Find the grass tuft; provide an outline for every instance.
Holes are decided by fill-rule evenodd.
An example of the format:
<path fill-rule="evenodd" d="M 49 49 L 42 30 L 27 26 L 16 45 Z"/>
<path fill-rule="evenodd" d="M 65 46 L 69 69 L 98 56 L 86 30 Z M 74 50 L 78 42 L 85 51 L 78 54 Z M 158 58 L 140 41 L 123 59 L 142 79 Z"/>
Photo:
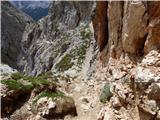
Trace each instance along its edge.
<path fill-rule="evenodd" d="M 15 80 L 18 80 L 24 77 L 23 76 L 21 73 L 17 72 L 15 74 L 14 72 L 11 76 L 11 78 Z"/>
<path fill-rule="evenodd" d="M 66 54 L 62 59 L 56 66 L 57 69 L 59 69 L 57 70 L 62 72 L 66 70 L 67 70 L 73 66 L 75 64 L 71 62 L 72 58 L 73 58 L 72 54 Z"/>
<path fill-rule="evenodd" d="M 4 80 L 1 81 L 1 83 L 6 85 L 10 88 L 8 89 L 15 90 L 29 90 L 33 88 L 37 87 L 41 85 L 48 85 L 52 83 L 48 80 L 47 79 L 52 76 L 51 72 L 45 72 L 47 73 L 43 73 L 38 76 L 39 77 L 34 77 L 23 75 L 20 73 L 13 73 L 11 76 L 11 78 Z M 18 80 L 21 79 L 27 81 L 28 81 L 27 84 L 22 83 Z"/>
<path fill-rule="evenodd" d="M 7 79 L 9 80 L 5 80 L 1 81 L 1 83 L 6 85 L 10 88 L 8 89 L 15 90 L 30 90 L 34 87 L 32 83 L 24 84 L 21 83 L 17 81 L 12 79 Z"/>

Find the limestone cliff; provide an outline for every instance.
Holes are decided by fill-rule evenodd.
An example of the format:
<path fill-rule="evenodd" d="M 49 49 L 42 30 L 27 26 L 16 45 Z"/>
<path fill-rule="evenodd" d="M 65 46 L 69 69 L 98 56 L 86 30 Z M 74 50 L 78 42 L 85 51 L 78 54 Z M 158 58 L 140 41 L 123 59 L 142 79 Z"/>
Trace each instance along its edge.
<path fill-rule="evenodd" d="M 19 56 L 21 52 L 21 43 L 22 35 L 24 31 L 26 25 L 33 21 L 32 18 L 31 18 L 22 12 L 18 10 L 8 2 L 6 1 L 2 1 L 1 4 L 2 9 L 1 16 L 2 20 L 1 21 L 1 32 L 2 30 L 1 37 L 2 35 L 1 41 L 2 61 L 2 62 L 7 64 L 14 68 L 18 69 L 17 62 L 19 60 Z"/>
<path fill-rule="evenodd" d="M 105 56 L 109 57 L 118 58 L 124 53 L 126 53 L 132 55 L 138 55 L 142 56 L 150 51 L 154 49 L 156 50 L 160 48 L 159 44 L 160 41 L 158 36 L 159 32 L 159 2 L 142 2 L 138 1 L 136 2 L 98 2 L 97 4 L 96 11 L 97 9 L 96 14 L 93 20 L 93 24 L 95 32 L 95 37 L 98 42 L 98 45 L 101 53 L 103 56 L 103 52 L 106 52 Z"/>
<path fill-rule="evenodd" d="M 100 98 L 101 101 L 104 102 L 108 100 L 108 107 L 104 107 L 105 110 L 102 110 L 100 114 L 101 115 L 99 119 L 109 120 L 124 119 L 148 120 L 153 119 L 160 120 L 160 107 L 159 98 L 160 94 L 158 92 L 160 89 L 160 39 L 160 26 L 159 28 L 160 20 L 160 2 L 149 2 L 133 1 L 123 2 L 125 1 L 117 2 L 109 2 L 105 1 L 101 2 L 100 1 L 97 3 L 95 15 L 93 22 L 94 30 L 95 34 L 95 38 L 99 47 L 99 58 L 102 65 L 97 68 L 97 71 L 94 77 L 97 80 L 106 80 L 107 82 L 102 91 Z M 110 85 L 110 90 L 108 89 Z M 110 116 L 106 115 L 110 114 Z"/>

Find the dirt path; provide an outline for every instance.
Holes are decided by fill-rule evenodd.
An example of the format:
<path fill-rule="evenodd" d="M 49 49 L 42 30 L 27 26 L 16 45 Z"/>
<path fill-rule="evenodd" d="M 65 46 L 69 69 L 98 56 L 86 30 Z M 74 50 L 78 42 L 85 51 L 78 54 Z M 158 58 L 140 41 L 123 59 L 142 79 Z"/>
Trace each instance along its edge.
<path fill-rule="evenodd" d="M 79 78 L 75 80 L 77 81 L 71 81 L 71 82 L 69 86 L 69 95 L 72 96 L 75 101 L 76 106 L 77 110 L 78 116 L 71 118 L 66 118 L 66 120 L 96 120 L 98 119 L 98 115 L 100 111 L 102 105 L 99 101 L 99 98 L 100 90 L 104 84 L 103 82 L 91 80 L 88 80 L 84 81 Z"/>

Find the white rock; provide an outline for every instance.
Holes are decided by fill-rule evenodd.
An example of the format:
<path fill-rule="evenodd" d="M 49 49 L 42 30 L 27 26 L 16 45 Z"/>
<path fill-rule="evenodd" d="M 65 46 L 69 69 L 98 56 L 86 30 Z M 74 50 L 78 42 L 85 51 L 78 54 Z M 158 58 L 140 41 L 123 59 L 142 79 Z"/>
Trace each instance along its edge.
<path fill-rule="evenodd" d="M 88 111 L 90 107 L 84 104 L 81 104 L 81 108 L 84 110 Z"/>
<path fill-rule="evenodd" d="M 55 108 L 56 107 L 56 103 L 52 101 L 49 101 L 48 105 L 48 109 Z"/>
<path fill-rule="evenodd" d="M 114 118 L 113 117 L 114 115 L 112 114 L 114 114 L 112 110 L 109 108 L 107 108 L 105 113 L 104 118 L 103 120 L 113 120 Z"/>
<path fill-rule="evenodd" d="M 13 73 L 17 72 L 17 70 L 12 68 L 9 66 L 5 64 L 0 64 L 0 73 L 2 74 L 9 73 Z"/>
<path fill-rule="evenodd" d="M 135 78 L 136 82 L 145 83 L 154 82 L 158 82 L 160 79 L 159 80 L 160 75 L 157 76 L 155 72 L 153 70 L 146 68 L 141 67 L 137 67 L 136 70 Z"/>
<path fill-rule="evenodd" d="M 81 91 L 81 87 L 80 86 L 76 86 L 74 89 L 74 91 L 79 92 Z"/>
<path fill-rule="evenodd" d="M 42 104 L 48 100 L 48 98 L 47 97 L 43 97 L 41 98 L 37 101 L 37 105 L 38 105 Z"/>
<path fill-rule="evenodd" d="M 157 118 L 159 120 L 160 118 L 160 109 L 157 113 L 156 119 Z"/>
<path fill-rule="evenodd" d="M 114 108 L 120 107 L 121 105 L 121 104 L 118 98 L 114 96 L 114 97 L 111 98 L 111 101 Z"/>
<path fill-rule="evenodd" d="M 152 66 L 150 65 L 154 66 L 153 65 L 155 66 L 159 64 L 158 63 L 160 64 L 160 53 L 157 52 L 159 51 L 153 50 L 151 51 L 146 55 L 142 61 L 142 65 L 147 65 Z"/>

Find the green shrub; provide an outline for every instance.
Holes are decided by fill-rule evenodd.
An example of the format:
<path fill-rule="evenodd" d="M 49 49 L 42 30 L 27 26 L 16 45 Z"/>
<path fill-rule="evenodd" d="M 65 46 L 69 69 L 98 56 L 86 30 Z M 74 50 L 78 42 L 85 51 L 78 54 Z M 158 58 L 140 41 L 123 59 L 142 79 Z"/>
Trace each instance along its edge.
<path fill-rule="evenodd" d="M 50 83 L 47 79 L 46 76 L 40 76 L 36 77 L 24 76 L 23 79 L 28 81 L 32 83 L 35 87 L 42 85 L 48 85 Z"/>
<path fill-rule="evenodd" d="M 10 88 L 8 89 L 15 90 L 31 90 L 33 88 L 33 84 L 31 83 L 27 84 L 23 84 L 15 80 L 11 79 L 6 79 L 8 80 L 2 80 L 1 83 L 6 85 Z"/>
<path fill-rule="evenodd" d="M 21 73 L 17 72 L 18 73 L 13 73 L 11 76 L 11 78 L 15 80 L 18 80 L 24 77 L 23 76 Z"/>
<path fill-rule="evenodd" d="M 71 54 L 66 54 L 62 59 L 56 66 L 57 69 L 59 69 L 57 70 L 62 72 L 66 70 L 67 70 L 73 66 L 75 64 L 71 62 L 71 61 L 73 57 L 73 55 Z"/>
<path fill-rule="evenodd" d="M 23 76 L 23 80 L 24 80 L 31 82 L 36 88 L 36 86 L 45 85 L 49 85 L 51 82 L 48 80 L 47 79 L 52 77 L 52 74 L 49 70 L 48 72 L 42 73 L 36 77 L 28 76 Z"/>
<path fill-rule="evenodd" d="M 37 76 L 40 78 L 46 79 L 52 77 L 53 75 L 51 71 L 49 71 L 47 72 L 41 73 L 41 74 Z"/>
<path fill-rule="evenodd" d="M 108 82 L 107 85 L 106 83 L 104 87 L 101 91 L 100 100 L 100 102 L 105 103 L 107 101 L 109 101 L 112 95 L 111 91 L 110 90 L 110 86 L 111 86 Z"/>
<path fill-rule="evenodd" d="M 10 79 L 2 80 L 3 81 L 0 83 L 5 84 L 10 88 L 8 89 L 17 90 L 29 90 L 35 87 L 42 85 L 48 85 L 52 83 L 50 82 L 46 79 L 52 76 L 51 72 L 47 72 L 45 73 L 40 74 L 38 77 L 33 77 L 21 74 L 22 73 L 14 73 L 12 74 Z M 18 81 L 20 79 L 28 81 L 28 84 L 20 83 L 22 82 Z"/>
<path fill-rule="evenodd" d="M 2 80 L 1 83 L 7 85 L 8 88 L 12 90 L 22 90 L 26 91 L 31 90 L 37 87 L 45 85 L 50 86 L 48 85 L 53 86 L 51 85 L 56 86 L 56 79 L 55 81 L 52 74 L 49 70 L 48 72 L 43 73 L 39 75 L 36 77 L 29 76 L 20 74 L 21 73 L 16 73 L 15 75 L 15 73 L 11 75 L 12 77 L 8 79 Z M 53 78 L 53 81 L 51 80 Z M 50 79 L 47 78 L 52 78 Z M 20 79 L 22 80 L 19 80 Z"/>
<path fill-rule="evenodd" d="M 3 73 L 0 75 L 5 76 L 9 76 L 9 73 Z"/>

